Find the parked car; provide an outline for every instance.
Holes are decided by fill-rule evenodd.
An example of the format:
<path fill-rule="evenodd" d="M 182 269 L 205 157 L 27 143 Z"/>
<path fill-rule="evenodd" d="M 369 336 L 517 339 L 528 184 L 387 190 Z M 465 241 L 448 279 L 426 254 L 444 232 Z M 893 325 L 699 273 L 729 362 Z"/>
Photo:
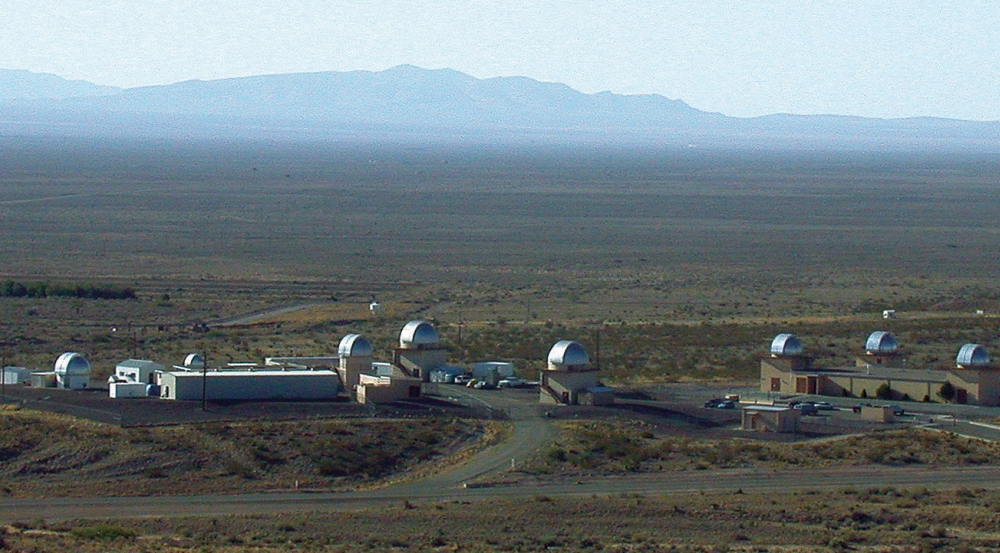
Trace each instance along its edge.
<path fill-rule="evenodd" d="M 514 388 L 521 387 L 525 385 L 525 381 L 519 377 L 515 377 L 511 376 L 500 380 L 498 383 L 498 387 L 503 388 Z"/>
<path fill-rule="evenodd" d="M 469 383 L 469 382 L 473 380 L 473 376 L 467 373 L 465 374 L 461 374 L 456 376 L 453 383 L 460 385 L 465 385 Z"/>
<path fill-rule="evenodd" d="M 800 411 L 802 415 L 814 415 L 818 414 L 818 408 L 814 403 L 810 402 L 803 402 L 795 405 L 793 408 Z"/>
<path fill-rule="evenodd" d="M 891 408 L 896 416 L 900 416 L 905 414 L 904 410 L 901 406 L 893 404 L 891 405 L 887 405 L 887 407 Z"/>
<path fill-rule="evenodd" d="M 814 404 L 818 410 L 824 410 L 826 411 L 835 410 L 834 406 L 828 402 L 824 401 L 820 401 L 814 403 Z"/>
<path fill-rule="evenodd" d="M 472 386 L 476 389 L 482 389 L 491 390 L 497 388 L 494 385 L 484 380 L 480 380 L 475 382 L 476 383 Z"/>
<path fill-rule="evenodd" d="M 736 402 L 729 400 L 723 400 L 714 407 L 720 409 L 736 409 Z"/>
<path fill-rule="evenodd" d="M 727 400 L 720 398 L 711 398 L 704 403 L 704 408 L 715 408 L 719 406 L 717 405 Z"/>

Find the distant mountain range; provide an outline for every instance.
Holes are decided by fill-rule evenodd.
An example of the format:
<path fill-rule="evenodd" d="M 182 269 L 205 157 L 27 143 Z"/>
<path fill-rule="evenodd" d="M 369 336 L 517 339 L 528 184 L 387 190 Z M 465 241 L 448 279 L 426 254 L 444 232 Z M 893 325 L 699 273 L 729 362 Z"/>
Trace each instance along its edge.
<path fill-rule="evenodd" d="M 931 118 L 879 119 L 853 117 L 776 115 L 753 118 L 735 118 L 697 110 L 680 101 L 654 95 L 583 94 L 559 83 L 545 83 L 523 77 L 478 79 L 453 70 L 428 70 L 405 65 L 379 72 L 360 71 L 282 74 L 122 89 L 23 71 L 0 70 L 0 136 L 89 136 L 113 138 L 202 138 L 292 140 L 371 140 L 483 142 L 541 144 L 588 143 L 592 144 L 785 149 L 942 150 L 1000 151 L 1000 122 L 974 122 Z"/>

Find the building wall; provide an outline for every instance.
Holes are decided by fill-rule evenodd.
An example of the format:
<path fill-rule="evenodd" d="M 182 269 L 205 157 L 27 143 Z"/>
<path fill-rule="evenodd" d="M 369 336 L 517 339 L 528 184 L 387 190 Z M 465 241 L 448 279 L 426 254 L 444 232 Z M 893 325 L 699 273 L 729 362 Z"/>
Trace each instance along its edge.
<path fill-rule="evenodd" d="M 741 415 L 742 423 L 741 427 L 745 430 L 770 432 L 791 433 L 797 432 L 801 413 L 794 409 L 770 410 L 754 409 L 749 407 L 743 409 Z"/>
<path fill-rule="evenodd" d="M 352 395 L 356 395 L 356 389 L 359 383 L 360 375 L 373 373 L 372 362 L 372 358 L 367 356 L 361 357 L 344 357 L 339 359 L 339 365 L 337 370 L 343 389 Z"/>
<path fill-rule="evenodd" d="M 444 349 L 407 349 L 399 348 L 394 350 L 394 364 L 403 367 L 409 373 L 425 382 L 429 382 L 429 370 L 444 365 L 446 361 L 447 351 Z"/>
<path fill-rule="evenodd" d="M 363 378 L 357 388 L 357 402 L 362 403 L 386 403 L 400 400 L 420 397 L 422 382 L 419 378 L 404 377 L 376 377 L 373 381 L 371 377 Z"/>
<path fill-rule="evenodd" d="M 339 378 L 334 371 L 319 370 L 321 371 L 285 371 L 280 373 L 252 372 L 208 372 L 205 381 L 207 400 L 218 400 L 332 399 L 337 397 L 339 390 Z M 161 379 L 161 397 L 179 400 L 202 400 L 202 372 L 164 372 Z"/>
<path fill-rule="evenodd" d="M 579 403 L 579 393 L 583 390 L 598 385 L 598 374 L 596 370 L 576 372 L 560 371 L 551 371 L 547 370 L 542 372 L 540 380 L 540 402 L 550 404 L 567 404 L 574 405 Z"/>
<path fill-rule="evenodd" d="M 146 397 L 146 390 L 147 384 L 142 382 L 126 382 L 124 383 L 114 382 L 109 384 L 109 397 L 117 399 L 122 398 L 133 398 Z"/>
<path fill-rule="evenodd" d="M 958 390 L 958 395 L 953 401 L 960 402 L 964 394 L 965 403 L 977 405 L 992 406 L 1000 405 L 1000 385 L 998 385 L 998 371 L 994 369 L 977 370 L 973 369 L 958 369 L 948 372 L 948 381 Z"/>

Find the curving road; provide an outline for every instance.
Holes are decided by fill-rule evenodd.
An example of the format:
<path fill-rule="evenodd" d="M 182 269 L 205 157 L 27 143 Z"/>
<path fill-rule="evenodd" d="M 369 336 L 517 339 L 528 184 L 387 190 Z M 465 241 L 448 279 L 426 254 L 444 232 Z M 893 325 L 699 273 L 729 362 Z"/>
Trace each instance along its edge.
<path fill-rule="evenodd" d="M 540 407 L 517 398 L 517 394 L 470 394 L 458 388 L 446 392 L 458 401 L 484 403 L 481 397 L 489 397 L 489 406 L 505 410 L 514 424 L 509 438 L 502 443 L 478 453 L 466 462 L 425 478 L 375 490 L 329 493 L 289 492 L 230 495 L 30 499 L 0 499 L 0 523 L 41 519 L 52 521 L 83 518 L 114 518 L 241 515 L 348 510 L 396 504 L 543 496 L 605 496 L 623 494 L 671 495 L 697 493 L 778 492 L 855 487 L 878 487 L 977 488 L 1000 489 L 1000 467 L 904 468 L 872 466 L 800 470 L 747 469 L 713 470 L 619 476 L 581 481 L 561 480 L 500 485 L 465 486 L 483 477 L 509 469 L 511 464 L 530 457 L 552 440 L 555 432 L 548 420 L 540 416 Z"/>

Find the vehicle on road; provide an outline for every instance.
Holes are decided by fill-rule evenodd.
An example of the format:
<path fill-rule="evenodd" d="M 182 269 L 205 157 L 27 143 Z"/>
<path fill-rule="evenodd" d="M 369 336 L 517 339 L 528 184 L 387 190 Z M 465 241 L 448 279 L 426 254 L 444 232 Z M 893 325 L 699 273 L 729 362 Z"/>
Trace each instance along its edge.
<path fill-rule="evenodd" d="M 826 410 L 824 411 L 837 410 L 834 406 L 828 402 L 824 401 L 820 401 L 814 403 L 814 404 L 818 410 Z"/>
<path fill-rule="evenodd" d="M 475 378 L 469 373 L 464 373 L 466 374 L 461 374 L 456 376 L 453 383 L 460 385 L 466 385 Z"/>
<path fill-rule="evenodd" d="M 793 408 L 800 411 L 802 415 L 817 415 L 819 410 L 815 404 L 811 402 L 801 402 L 793 406 Z"/>
<path fill-rule="evenodd" d="M 484 380 L 478 380 L 473 384 L 473 388 L 478 389 L 482 389 L 489 390 L 496 389 L 496 386 Z"/>
<path fill-rule="evenodd" d="M 903 408 L 899 405 L 893 404 L 889 405 L 886 406 L 890 408 L 891 408 L 896 416 L 901 416 L 905 414 L 905 412 Z"/>
<path fill-rule="evenodd" d="M 510 376 L 500 380 L 498 383 L 498 387 L 503 388 L 516 388 L 520 387 L 525 386 L 526 383 L 522 378 Z"/>
<path fill-rule="evenodd" d="M 704 403 L 704 408 L 716 408 L 718 404 L 719 404 L 727 400 L 720 398 L 711 398 Z"/>
<path fill-rule="evenodd" d="M 719 409 L 736 409 L 736 402 L 729 400 L 722 400 L 713 407 Z"/>

